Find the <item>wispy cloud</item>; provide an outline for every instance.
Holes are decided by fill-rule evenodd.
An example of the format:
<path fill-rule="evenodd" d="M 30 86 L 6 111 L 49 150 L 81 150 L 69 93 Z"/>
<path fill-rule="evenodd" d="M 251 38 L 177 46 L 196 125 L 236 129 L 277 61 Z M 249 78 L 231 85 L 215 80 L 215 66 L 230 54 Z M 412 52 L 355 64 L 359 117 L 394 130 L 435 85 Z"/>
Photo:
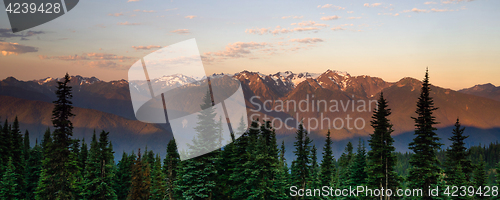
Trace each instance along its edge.
<path fill-rule="evenodd" d="M 291 39 L 290 42 L 306 43 L 313 43 L 322 42 L 325 40 L 318 38 L 305 38 L 301 39 Z"/>
<path fill-rule="evenodd" d="M 376 3 L 368 4 L 370 3 L 366 3 L 362 6 L 369 7 L 376 7 L 382 5 L 382 3 Z"/>
<path fill-rule="evenodd" d="M 171 33 L 182 34 L 188 34 L 191 32 L 187 29 L 178 29 L 170 32 L 173 32 Z"/>
<path fill-rule="evenodd" d="M 330 20 L 335 20 L 341 18 L 339 16 L 335 15 L 333 16 L 327 16 L 321 17 L 321 20 L 327 21 Z"/>
<path fill-rule="evenodd" d="M 75 54 L 75 55 L 51 56 L 42 55 L 38 55 L 39 59 L 44 60 L 52 59 L 53 60 L 70 61 L 74 61 L 76 65 L 81 65 L 86 66 L 92 68 L 97 68 L 120 69 L 128 69 L 129 65 L 118 64 L 120 63 L 130 61 L 134 59 L 133 57 L 125 56 L 121 56 L 113 54 L 107 53 L 84 53 L 80 55 Z"/>
<path fill-rule="evenodd" d="M 42 34 L 46 34 L 45 33 L 44 31 L 31 31 L 16 33 L 12 33 L 12 30 L 10 29 L 0 29 L 0 41 L 3 41 L 4 38 L 20 38 L 23 40 L 29 40 L 26 38 Z"/>
<path fill-rule="evenodd" d="M 423 4 L 427 5 L 434 4 L 438 4 L 435 2 L 426 2 Z"/>
<path fill-rule="evenodd" d="M 326 4 L 322 6 L 320 5 L 316 6 L 319 8 L 332 8 L 338 10 L 345 10 L 345 8 L 340 6 L 336 6 L 331 4 Z"/>
<path fill-rule="evenodd" d="M 283 28 L 279 26 L 273 29 L 271 28 L 256 28 L 246 29 L 245 32 L 251 34 L 256 34 L 260 35 L 269 34 L 276 35 L 290 33 L 296 32 L 311 31 L 316 31 L 321 29 L 317 27 L 325 27 L 329 25 L 323 24 L 318 24 L 313 21 L 309 21 L 305 22 L 297 23 L 292 23 L 292 25 L 297 25 L 301 27 L 289 28 Z M 303 27 L 305 26 L 311 26 L 309 27 Z"/>
<path fill-rule="evenodd" d="M 456 10 L 448 9 L 440 9 L 432 8 L 431 11 L 436 12 L 447 12 L 454 11 Z"/>
<path fill-rule="evenodd" d="M 428 10 L 424 9 L 412 8 L 414 9 L 408 10 L 404 10 L 403 13 L 412 12 L 421 13 L 425 13 L 429 12 Z"/>
<path fill-rule="evenodd" d="M 135 10 L 134 11 L 134 12 L 138 12 L 149 13 L 154 13 L 157 11 L 151 10 L 143 10 L 137 9 Z"/>
<path fill-rule="evenodd" d="M 304 17 L 302 16 L 283 16 L 282 19 L 286 19 L 290 18 L 295 19 L 301 19 Z"/>
<path fill-rule="evenodd" d="M 134 48 L 136 50 L 144 50 L 157 49 L 162 47 L 160 46 L 154 45 L 151 45 L 147 46 L 132 46 L 132 48 Z"/>
<path fill-rule="evenodd" d="M 111 13 L 107 15 L 110 16 L 115 16 L 116 17 L 125 15 L 121 12 L 119 13 Z"/>
<path fill-rule="evenodd" d="M 126 2 L 137 2 L 142 0 L 129 0 Z"/>
<path fill-rule="evenodd" d="M 140 25 L 140 23 L 131 23 L 127 21 L 126 22 L 122 22 L 116 23 L 119 25 Z"/>
<path fill-rule="evenodd" d="M 320 24 L 310 20 L 311 21 L 305 21 L 298 23 L 293 23 L 290 25 L 305 26 L 316 26 L 325 27 L 329 26 L 325 24 Z"/>
<path fill-rule="evenodd" d="M 1 55 L 6 56 L 12 55 L 16 55 L 33 52 L 37 52 L 38 50 L 38 48 L 30 46 L 22 45 L 17 43 L 7 42 L 0 42 L 0 51 Z"/>
<path fill-rule="evenodd" d="M 333 28 L 330 29 L 334 31 L 345 30 L 345 28 L 339 27 L 335 27 Z"/>
<path fill-rule="evenodd" d="M 188 19 L 193 19 L 197 17 L 198 16 L 192 15 L 189 15 L 187 16 L 184 17 Z"/>

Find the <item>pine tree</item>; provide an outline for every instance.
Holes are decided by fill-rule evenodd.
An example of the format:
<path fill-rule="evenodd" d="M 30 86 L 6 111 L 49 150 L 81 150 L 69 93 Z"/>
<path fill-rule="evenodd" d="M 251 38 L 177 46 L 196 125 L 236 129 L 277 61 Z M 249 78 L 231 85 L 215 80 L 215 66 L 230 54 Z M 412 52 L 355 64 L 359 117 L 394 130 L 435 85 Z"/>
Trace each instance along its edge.
<path fill-rule="evenodd" d="M 139 148 L 137 159 L 136 159 L 134 164 L 132 167 L 132 175 L 130 191 L 129 191 L 127 199 L 130 200 L 145 200 L 149 199 L 149 193 L 148 189 L 146 185 L 143 168 L 144 167 Z"/>
<path fill-rule="evenodd" d="M 20 199 L 22 198 L 21 191 L 22 190 L 18 183 L 17 178 L 20 176 L 16 172 L 15 166 L 13 164 L 12 158 L 9 158 L 6 169 L 4 173 L 0 182 L 0 199 L 5 200 L 15 200 Z"/>
<path fill-rule="evenodd" d="M 73 141 L 70 137 L 72 136 L 73 126 L 69 118 L 75 116 L 72 112 L 72 103 L 70 99 L 72 98 L 71 90 L 71 86 L 69 86 L 70 78 L 68 74 L 66 74 L 62 81 L 58 81 L 57 84 L 58 84 L 56 93 L 57 99 L 54 103 L 55 105 L 52 114 L 52 122 L 55 129 L 53 133 L 52 142 L 50 145 L 50 151 L 44 151 L 44 155 L 42 177 L 37 189 L 37 199 L 75 199 L 78 195 L 74 186 L 76 179 L 75 175 L 79 171 L 74 171 L 77 169 L 76 164 L 73 159 L 75 159 L 70 150 Z"/>
<path fill-rule="evenodd" d="M 367 160 L 367 175 L 368 173 L 367 182 L 368 187 L 381 189 L 381 188 L 393 190 L 391 191 L 396 191 L 400 184 L 401 178 L 394 169 L 397 163 L 396 156 L 393 154 L 395 150 L 393 145 L 394 141 L 391 135 L 393 131 L 392 126 L 393 126 L 388 118 L 391 113 L 391 109 L 388 109 L 388 103 L 381 92 L 377 105 L 377 108 L 374 112 L 372 118 L 371 125 L 374 129 L 374 133 L 370 134 L 370 138 L 368 141 L 371 149 L 368 153 Z M 379 199 L 390 199 L 389 195 L 384 197 L 380 196 L 379 195 Z"/>
<path fill-rule="evenodd" d="M 34 194 L 36 190 L 42 168 L 43 150 L 41 146 L 36 142 L 34 147 L 29 151 L 29 155 L 26 166 L 27 173 L 26 174 L 26 184 L 27 182 L 26 191 L 26 199 L 34 199 L 35 195 Z"/>
<path fill-rule="evenodd" d="M 348 188 L 349 174 L 350 168 L 352 164 L 353 158 L 353 147 L 351 142 L 349 141 L 346 146 L 343 152 L 338 161 L 339 168 L 338 175 L 338 183 L 337 188 L 343 189 Z"/>
<path fill-rule="evenodd" d="M 137 158 L 133 152 L 129 155 L 126 153 L 124 151 L 121 159 L 118 163 L 117 166 L 117 170 L 115 178 L 115 184 L 114 189 L 118 199 L 123 200 L 121 199 L 126 199 L 130 190 L 132 177 L 132 171 L 135 159 Z"/>
<path fill-rule="evenodd" d="M 469 182 L 470 178 L 473 171 L 471 161 L 468 159 L 469 155 L 465 146 L 464 140 L 470 136 L 465 136 L 463 135 L 465 127 L 462 128 L 458 118 L 457 119 L 453 132 L 453 136 L 449 140 L 453 142 L 449 149 L 446 150 L 445 171 L 446 176 L 445 180 L 452 185 L 457 185 L 454 180 L 457 180 L 457 177 L 462 175 L 455 174 L 459 172 L 456 168 L 460 165 L 462 168 L 461 173 L 464 173 L 465 179 Z"/>
<path fill-rule="evenodd" d="M 198 121 L 195 129 L 197 133 L 195 137 L 192 141 L 192 145 L 188 144 L 189 148 L 189 153 L 192 158 L 184 161 L 184 166 L 181 172 L 181 174 L 176 184 L 178 185 L 177 190 L 181 192 L 183 199 L 213 199 L 213 193 L 216 186 L 215 182 L 216 180 L 217 170 L 215 166 L 218 160 L 219 151 L 207 152 L 207 148 L 211 149 L 218 146 L 219 137 L 218 134 L 218 123 L 215 119 L 216 114 L 212 102 L 210 93 L 208 90 L 203 99 L 203 104 L 200 106 L 202 110 L 198 116 Z"/>
<path fill-rule="evenodd" d="M 327 186 L 332 187 L 334 188 L 336 184 L 335 181 L 336 171 L 336 167 L 334 163 L 335 161 L 333 154 L 332 147 L 332 143 L 333 143 L 330 136 L 330 131 L 329 129 L 326 138 L 325 144 L 323 147 L 323 153 L 322 151 L 323 157 L 321 162 L 320 171 L 320 176 L 321 186 Z"/>
<path fill-rule="evenodd" d="M 319 165 L 317 161 L 317 150 L 315 146 L 316 145 L 313 145 L 311 151 L 311 161 L 310 172 L 309 188 L 312 189 L 316 189 L 321 188 L 320 182 L 319 175 L 320 170 Z"/>
<path fill-rule="evenodd" d="M 151 178 L 151 198 L 149 199 L 156 200 L 162 200 L 166 198 L 167 197 L 166 190 L 167 192 L 166 179 L 166 174 L 163 173 L 162 170 L 161 158 L 160 158 L 159 154 L 157 154 L 154 165 L 152 169 Z"/>
<path fill-rule="evenodd" d="M 21 133 L 17 116 L 16 116 L 11 128 L 10 135 L 11 133 L 10 140 L 10 153 L 9 155 L 12 159 L 12 163 L 15 169 L 15 174 L 19 177 L 16 177 L 17 184 L 20 189 L 19 191 L 22 199 L 23 197 L 24 199 L 25 192 L 24 194 L 25 185 L 26 185 L 23 174 L 24 174 L 25 170 L 25 162 L 23 153 L 24 149 L 23 137 Z"/>
<path fill-rule="evenodd" d="M 473 185 L 475 186 L 476 190 L 480 187 L 483 189 L 487 184 L 487 177 L 485 167 L 485 163 L 481 154 L 479 160 L 479 162 L 475 167 L 475 169 L 473 173 Z M 479 199 L 485 199 L 488 198 L 482 195 L 477 195 L 476 198 Z M 463 185 L 467 185 L 467 182 L 463 183 L 461 184 Z M 454 183 L 458 185 L 459 183 Z M 463 173 L 464 175 L 466 174 L 464 173 Z"/>
<path fill-rule="evenodd" d="M 354 187 L 367 185 L 366 184 L 366 180 L 368 176 L 365 169 L 366 169 L 366 151 L 364 143 L 365 142 L 360 139 L 359 140 L 357 151 L 357 153 L 355 154 L 352 166 L 349 170 L 349 184 Z"/>
<path fill-rule="evenodd" d="M 248 131 L 244 132 L 234 143 L 235 147 L 233 172 L 230 176 L 230 181 L 236 184 L 233 187 L 232 195 L 232 199 L 244 199 L 249 197 L 248 194 L 253 188 L 252 184 L 255 180 L 250 180 L 247 178 L 247 174 L 252 172 L 245 166 L 252 162 L 255 155 L 251 155 L 251 151 L 254 151 L 255 145 L 259 134 L 259 130 L 258 119 L 257 120 L 253 120 Z"/>
<path fill-rule="evenodd" d="M 175 139 L 171 139 L 168 144 L 167 147 L 167 154 L 165 159 L 164 160 L 163 168 L 163 172 L 166 176 L 166 180 L 168 199 L 171 200 L 176 199 L 176 194 L 175 196 L 174 188 L 176 187 L 175 183 L 177 179 L 177 174 L 179 169 L 178 167 L 180 162 L 180 158 L 179 154 L 177 150 L 177 146 L 175 142 Z"/>
<path fill-rule="evenodd" d="M 276 191 L 276 195 L 273 196 L 273 199 L 289 199 L 289 198 L 286 193 L 287 189 L 289 189 L 290 185 L 289 180 L 290 182 L 290 178 L 288 173 L 289 169 L 288 169 L 285 157 L 285 148 L 284 141 L 282 141 L 282 142 L 279 153 L 279 165 L 276 169 L 276 180 L 273 186 L 274 191 Z"/>
<path fill-rule="evenodd" d="M 1 125 L 0 128 L 0 175 L 3 174 L 5 167 L 6 169 L 6 164 L 8 161 L 8 153 L 10 142 L 8 133 L 8 129 L 6 129 L 8 125 L 7 119 L 4 124 L 3 129 Z"/>
<path fill-rule="evenodd" d="M 292 152 L 295 154 L 295 159 L 292 163 L 292 180 L 294 181 L 293 185 L 297 186 L 300 189 L 305 189 L 308 187 L 307 183 L 310 178 L 311 158 L 311 146 L 309 145 L 313 142 L 309 139 L 308 134 L 301 123 L 298 128 L 296 134 L 294 145 L 296 150 Z"/>
<path fill-rule="evenodd" d="M 87 162 L 88 154 L 88 147 L 86 143 L 85 144 L 85 139 L 83 139 L 78 159 L 78 163 L 80 170 L 83 173 L 81 174 L 85 174 L 86 162 Z M 95 132 L 94 133 L 95 135 Z"/>
<path fill-rule="evenodd" d="M 29 159 L 30 151 L 31 147 L 30 146 L 29 131 L 27 129 L 24 134 L 23 142 L 24 144 L 23 153 L 24 157 L 24 161 L 27 161 Z"/>
<path fill-rule="evenodd" d="M 416 113 L 418 116 L 414 119 L 416 128 L 415 133 L 416 136 L 410 144 L 409 149 L 413 150 L 414 154 L 411 156 L 410 163 L 412 167 L 410 167 L 408 180 L 410 181 L 410 188 L 423 188 L 423 199 L 431 199 L 428 192 L 428 188 L 432 185 L 437 183 L 441 170 L 439 167 L 439 160 L 437 159 L 436 152 L 442 144 L 438 142 L 440 139 L 434 131 L 438 129 L 432 127 L 437 123 L 432 113 L 438 108 L 435 108 L 433 99 L 430 95 L 431 88 L 430 87 L 428 72 L 426 71 L 425 77 L 422 84 L 421 93 L 417 103 L 417 108 Z"/>

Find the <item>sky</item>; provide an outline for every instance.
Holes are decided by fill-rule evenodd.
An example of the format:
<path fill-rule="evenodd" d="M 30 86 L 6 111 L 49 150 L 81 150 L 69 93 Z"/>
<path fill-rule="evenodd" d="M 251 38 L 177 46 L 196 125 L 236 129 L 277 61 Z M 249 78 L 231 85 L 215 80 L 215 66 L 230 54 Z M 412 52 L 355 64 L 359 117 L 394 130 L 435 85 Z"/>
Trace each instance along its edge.
<path fill-rule="evenodd" d="M 260 1 L 223 0 L 205 1 L 181 0 L 83 0 L 68 13 L 45 24 L 14 34 L 10 31 L 10 25 L 4 5 L 0 5 L 0 79 L 12 76 L 22 80 L 31 80 L 49 77 L 61 77 L 67 72 L 72 75 L 93 76 L 105 81 L 127 79 L 127 71 L 134 63 L 155 50 L 190 39 L 195 38 L 207 74 L 218 73 L 234 73 L 246 70 L 269 74 L 282 71 L 321 73 L 329 69 L 348 72 L 352 75 L 366 75 L 378 77 L 393 83 L 404 77 L 422 79 L 428 66 L 432 84 L 457 90 L 478 84 L 491 83 L 500 87 L 500 11 L 500 0 L 402 0 L 392 1 L 364 0 Z"/>

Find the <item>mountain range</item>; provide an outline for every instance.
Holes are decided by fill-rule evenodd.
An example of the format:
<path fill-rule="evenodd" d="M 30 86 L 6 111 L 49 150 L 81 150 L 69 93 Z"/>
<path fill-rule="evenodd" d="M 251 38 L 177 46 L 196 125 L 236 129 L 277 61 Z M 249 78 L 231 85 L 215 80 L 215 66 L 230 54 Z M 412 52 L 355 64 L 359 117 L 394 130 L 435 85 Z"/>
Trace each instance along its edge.
<path fill-rule="evenodd" d="M 413 137 L 414 123 L 411 118 L 414 114 L 416 103 L 422 82 L 414 78 L 406 77 L 396 82 L 389 82 L 377 77 L 365 76 L 352 76 L 346 72 L 328 70 L 322 73 L 294 73 L 289 71 L 266 75 L 256 72 L 243 71 L 235 74 L 214 74 L 209 77 L 230 76 L 240 81 L 244 92 L 249 114 L 258 114 L 280 119 L 293 118 L 288 124 L 295 124 L 298 120 L 325 117 L 332 119 L 348 115 L 354 119 L 363 118 L 366 124 L 361 130 L 344 128 L 338 130 L 331 128 L 333 139 L 339 143 L 337 155 L 346 142 L 355 140 L 360 137 L 365 138 L 373 131 L 369 124 L 372 114 L 371 110 L 360 112 L 349 110 L 342 112 L 320 112 L 309 110 L 302 113 L 285 105 L 285 112 L 280 112 L 275 109 L 281 102 L 299 101 L 308 98 L 319 100 L 336 100 L 340 102 L 367 101 L 376 100 L 382 91 L 389 102 L 389 106 L 392 110 L 391 121 L 394 125 L 394 135 L 401 143 L 399 150 L 404 151 L 404 147 Z M 73 88 L 73 100 L 75 111 L 74 123 L 75 127 L 74 137 L 90 139 L 92 131 L 108 130 L 116 152 L 127 151 L 146 146 L 156 152 L 164 153 L 166 144 L 173 135 L 161 125 L 141 123 L 135 119 L 130 98 L 128 81 L 122 80 L 105 82 L 94 77 L 73 76 L 70 84 Z M 431 87 L 435 105 L 440 108 L 435 111 L 436 120 L 440 122 L 437 126 L 445 137 L 457 118 L 470 130 L 470 142 L 475 144 L 498 140 L 500 135 L 500 88 L 490 84 L 484 84 L 456 91 L 436 86 Z M 40 139 L 46 128 L 50 126 L 51 102 L 56 98 L 54 93 L 58 79 L 50 77 L 38 80 L 22 81 L 12 77 L 0 81 L 0 118 L 12 121 L 17 115 L 23 129 L 28 129 L 34 139 Z M 172 88 L 189 83 L 195 83 L 199 78 L 185 76 L 180 73 L 151 80 L 153 87 Z M 289 149 L 293 145 L 294 130 L 277 129 L 278 138 L 287 141 Z M 322 145 L 326 128 L 312 128 L 312 134 L 318 147 Z M 251 112 L 259 107 L 263 108 L 264 102 L 267 109 Z M 308 121 L 304 120 L 305 127 L 314 127 Z M 259 99 L 250 100 L 254 96 L 259 96 Z M 296 118 L 298 112 L 300 119 Z"/>

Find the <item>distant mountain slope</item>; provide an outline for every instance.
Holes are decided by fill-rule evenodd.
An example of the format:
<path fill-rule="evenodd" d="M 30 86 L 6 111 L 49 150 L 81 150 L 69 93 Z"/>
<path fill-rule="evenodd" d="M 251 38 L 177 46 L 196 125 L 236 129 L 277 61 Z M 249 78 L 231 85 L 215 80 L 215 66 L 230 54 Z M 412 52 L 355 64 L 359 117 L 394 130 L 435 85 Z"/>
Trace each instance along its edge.
<path fill-rule="evenodd" d="M 123 150 L 128 152 L 135 149 L 143 148 L 147 145 L 149 149 L 159 153 L 165 152 L 166 145 L 173 135 L 158 125 L 143 123 L 136 120 L 132 120 L 108 113 L 96 110 L 76 107 L 72 111 L 76 116 L 71 119 L 74 127 L 73 138 L 85 138 L 88 144 L 95 129 L 97 133 L 103 130 L 110 132 L 110 139 L 113 143 L 114 149 L 120 156 Z M 53 104 L 45 102 L 29 100 L 6 96 L 0 96 L 0 118 L 3 122 L 7 118 L 11 123 L 17 115 L 23 134 L 25 129 L 30 130 L 31 143 L 34 144 L 36 138 L 40 142 L 47 127 L 52 128 L 51 116 Z"/>
<path fill-rule="evenodd" d="M 496 86 L 490 83 L 486 84 L 478 85 L 476 85 L 470 88 L 460 90 L 458 91 L 464 93 L 489 98 L 495 100 L 500 101 L 500 86 Z"/>

